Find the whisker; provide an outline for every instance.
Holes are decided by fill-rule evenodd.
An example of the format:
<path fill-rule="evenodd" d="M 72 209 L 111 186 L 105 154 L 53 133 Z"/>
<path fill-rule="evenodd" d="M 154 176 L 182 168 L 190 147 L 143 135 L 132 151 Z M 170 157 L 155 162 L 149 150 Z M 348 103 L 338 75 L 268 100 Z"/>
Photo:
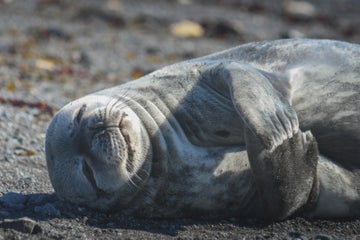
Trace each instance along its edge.
<path fill-rule="evenodd" d="M 120 108 L 120 109 L 124 107 L 129 100 L 130 102 L 130 99 L 126 99 L 124 102 L 124 99 L 120 96 L 125 95 L 126 95 L 126 92 L 122 94 L 118 96 L 119 95 L 114 95 L 112 99 L 107 102 L 105 109 L 105 117 L 104 115 L 105 121 L 110 115 L 110 114 L 113 110 L 116 107 Z"/>
<path fill-rule="evenodd" d="M 109 110 L 109 113 L 113 111 L 114 107 L 118 105 L 119 103 L 120 101 L 121 103 L 121 98 L 116 98 L 118 99 L 114 98 L 116 99 L 112 105 Z"/>
<path fill-rule="evenodd" d="M 145 175 L 143 178 L 146 178 L 150 176 L 150 173 L 147 171 L 143 169 L 139 169 L 138 172 L 140 174 L 143 172 Z M 142 179 L 141 178 L 141 177 L 136 174 L 135 174 L 139 179 L 144 180 Z"/>
<path fill-rule="evenodd" d="M 130 96 L 130 89 L 125 89 L 125 91 L 120 94 L 116 96 L 113 97 L 118 98 L 118 101 L 116 103 L 116 107 L 122 108 L 123 106 L 127 106 L 129 102 L 133 101 L 137 101 L 139 98 L 140 100 L 140 96 L 138 92 L 132 92 Z"/>
<path fill-rule="evenodd" d="M 139 93 L 137 92 L 132 92 L 131 89 L 124 89 L 123 91 L 118 94 L 115 94 L 111 97 L 114 97 L 108 101 L 104 110 L 104 115 L 105 121 L 109 118 L 111 113 L 115 108 L 120 109 L 121 109 L 129 105 L 130 102 L 135 101 L 135 102 L 141 98 Z M 139 170 L 131 175 L 127 173 L 127 185 L 140 189 L 139 185 L 137 184 L 139 183 L 150 175 L 150 173 L 143 169 L 139 169 Z M 125 162 L 125 167 L 129 173 L 131 169 L 137 168 L 136 163 L 133 167 L 129 165 L 134 164 L 127 161 L 129 159 L 120 159 L 120 162 L 126 161 Z M 111 138 L 110 133 L 106 131 L 106 134 L 109 134 L 108 138 Z"/>
<path fill-rule="evenodd" d="M 136 182 L 140 182 L 149 176 L 149 174 L 146 170 L 142 169 L 139 169 L 138 173 L 134 173 L 131 177 L 128 175 L 128 179 L 130 184 L 131 187 L 131 185 L 137 187 L 135 188 L 140 188 L 136 183 Z M 140 176 L 141 173 L 143 173 L 146 175 L 144 176 Z"/>
<path fill-rule="evenodd" d="M 104 120 L 106 123 L 109 113 L 110 115 L 110 111 L 108 111 L 110 104 L 113 100 L 114 99 L 110 99 L 107 103 L 105 108 L 104 111 Z"/>
<path fill-rule="evenodd" d="M 128 176 L 128 182 L 129 186 L 133 186 L 138 189 L 140 189 L 140 187 L 132 180 L 130 176 Z"/>

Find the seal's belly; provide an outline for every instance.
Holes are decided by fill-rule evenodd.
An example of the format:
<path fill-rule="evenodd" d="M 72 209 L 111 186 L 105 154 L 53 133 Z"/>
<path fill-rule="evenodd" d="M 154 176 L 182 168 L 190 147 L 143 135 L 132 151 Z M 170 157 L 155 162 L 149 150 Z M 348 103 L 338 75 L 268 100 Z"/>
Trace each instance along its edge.
<path fill-rule="evenodd" d="M 168 87 L 166 92 L 145 88 L 154 109 L 145 108 L 155 118 L 161 115 L 167 118 L 160 122 L 159 129 L 163 132 L 167 146 L 167 159 L 168 163 L 166 176 L 159 191 L 156 195 L 156 199 L 151 205 L 151 210 L 147 209 L 147 214 L 154 216 L 176 217 L 201 215 L 211 217 L 249 216 L 253 216 L 259 208 L 256 198 L 256 190 L 245 147 L 243 132 L 243 121 L 235 109 L 231 100 L 204 85 L 196 83 L 192 85 L 188 84 L 183 88 Z M 162 86 L 170 83 L 163 81 Z"/>
<path fill-rule="evenodd" d="M 260 204 L 257 202 L 255 185 L 254 181 L 248 160 L 247 154 L 244 147 L 194 147 L 188 146 L 182 153 L 181 158 L 173 158 L 169 159 L 170 163 L 169 173 L 162 189 L 157 198 L 162 200 L 155 203 L 160 206 L 153 209 L 161 209 L 161 214 L 174 217 L 187 216 L 194 216 L 199 215 L 209 217 L 253 216 L 258 212 Z"/>

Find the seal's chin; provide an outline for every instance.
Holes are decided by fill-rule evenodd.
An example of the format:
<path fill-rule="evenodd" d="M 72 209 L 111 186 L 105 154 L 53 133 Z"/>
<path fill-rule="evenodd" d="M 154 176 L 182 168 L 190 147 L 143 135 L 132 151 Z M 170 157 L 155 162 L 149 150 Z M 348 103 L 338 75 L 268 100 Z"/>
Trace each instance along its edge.
<path fill-rule="evenodd" d="M 141 121 L 131 109 L 123 104 L 119 107 L 109 104 L 109 97 L 97 96 L 95 101 L 89 96 L 73 102 L 61 109 L 54 118 L 48 128 L 46 139 L 46 157 L 50 179 L 57 194 L 62 198 L 102 210 L 107 210 L 125 205 L 130 202 L 150 175 L 152 151 L 148 134 Z"/>

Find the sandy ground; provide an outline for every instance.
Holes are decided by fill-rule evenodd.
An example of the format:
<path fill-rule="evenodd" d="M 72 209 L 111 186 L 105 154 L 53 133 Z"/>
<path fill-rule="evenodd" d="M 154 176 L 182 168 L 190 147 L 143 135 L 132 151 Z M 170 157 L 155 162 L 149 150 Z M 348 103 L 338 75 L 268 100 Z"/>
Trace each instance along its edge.
<path fill-rule="evenodd" d="M 186 219 L 173 219 L 151 220 L 126 217 L 120 213 L 106 214 L 97 212 L 59 200 L 54 193 L 48 178 L 44 153 L 44 140 L 47 126 L 54 113 L 66 103 L 85 94 L 122 83 L 150 72 L 164 65 L 207 54 L 248 42 L 293 37 L 328 38 L 360 43 L 360 1 L 354 0 L 333 1 L 319 0 L 298 6 L 291 1 L 201 0 L 144 1 L 136 0 L 83 1 L 33 0 L 0 0 L 0 199 L 0 239 L 212 239 L 360 239 L 360 221 L 356 219 L 331 221 L 297 218 L 278 223 L 268 224 L 254 220 L 228 219 L 213 221 Z M 199 24 L 203 31 L 195 30 L 195 37 L 185 38 L 170 32 L 170 25 L 185 20 L 191 20 Z"/>

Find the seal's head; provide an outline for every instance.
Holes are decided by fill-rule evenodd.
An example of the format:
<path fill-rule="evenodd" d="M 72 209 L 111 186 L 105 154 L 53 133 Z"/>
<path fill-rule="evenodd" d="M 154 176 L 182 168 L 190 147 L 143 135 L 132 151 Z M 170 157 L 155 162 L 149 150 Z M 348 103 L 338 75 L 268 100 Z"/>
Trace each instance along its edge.
<path fill-rule="evenodd" d="M 148 134 L 139 118 L 125 103 L 108 96 L 98 96 L 90 95 L 70 103 L 58 112 L 52 121 L 48 129 L 46 139 L 46 157 L 49 174 L 53 187 L 59 196 L 68 200 L 102 210 L 107 210 L 124 205 L 131 201 L 149 176 L 151 165 L 152 150 Z"/>

